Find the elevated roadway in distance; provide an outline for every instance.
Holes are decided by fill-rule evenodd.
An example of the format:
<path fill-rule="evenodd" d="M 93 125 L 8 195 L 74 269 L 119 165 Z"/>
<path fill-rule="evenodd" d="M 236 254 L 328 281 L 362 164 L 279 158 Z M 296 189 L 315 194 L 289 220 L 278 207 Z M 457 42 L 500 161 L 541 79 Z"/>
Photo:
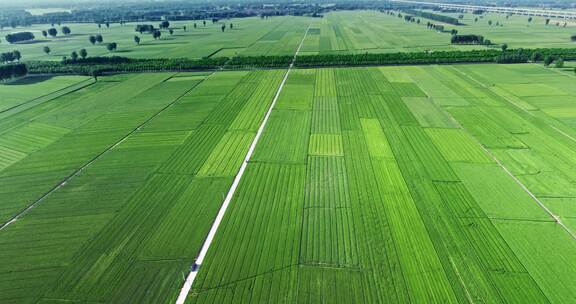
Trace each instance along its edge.
<path fill-rule="evenodd" d="M 428 2 L 404 0 L 390 0 L 393 2 L 399 2 L 403 3 L 424 5 L 431 6 L 435 6 L 443 8 L 454 9 L 469 11 L 479 10 L 498 13 L 512 14 L 532 16 L 538 16 L 554 18 L 576 19 L 576 11 L 544 9 L 532 8 L 506 7 L 487 6 L 469 5 L 455 4 L 435 2 Z"/>

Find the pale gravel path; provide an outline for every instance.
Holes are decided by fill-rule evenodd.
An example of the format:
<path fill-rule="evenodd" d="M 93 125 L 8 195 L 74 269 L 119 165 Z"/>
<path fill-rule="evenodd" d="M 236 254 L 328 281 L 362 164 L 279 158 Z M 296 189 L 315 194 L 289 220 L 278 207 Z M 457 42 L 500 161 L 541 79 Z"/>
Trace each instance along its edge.
<path fill-rule="evenodd" d="M 268 121 L 272 111 L 277 101 L 296 59 L 311 26 L 309 25 L 296 51 L 280 85 L 264 118 L 253 140 L 241 166 L 223 202 L 197 257 L 185 282 L 176 301 L 177 304 L 184 304 L 189 293 L 200 268 L 213 241 L 217 231 L 221 223 L 233 197 L 247 167 L 249 161 Z"/>

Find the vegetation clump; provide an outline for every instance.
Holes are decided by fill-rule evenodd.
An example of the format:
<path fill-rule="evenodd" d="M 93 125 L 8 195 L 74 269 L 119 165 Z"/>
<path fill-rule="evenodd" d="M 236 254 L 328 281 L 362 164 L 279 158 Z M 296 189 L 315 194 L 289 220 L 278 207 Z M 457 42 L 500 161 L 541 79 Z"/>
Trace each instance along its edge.
<path fill-rule="evenodd" d="M 12 44 L 15 43 L 33 40 L 35 39 L 35 36 L 30 32 L 20 32 L 16 33 L 8 34 L 5 37 L 6 41 Z"/>
<path fill-rule="evenodd" d="M 12 64 L 0 65 L 0 81 L 3 81 L 11 79 L 16 77 L 20 77 L 25 76 L 28 72 L 27 67 L 25 64 L 19 63 L 15 63 L 17 64 Z"/>
<path fill-rule="evenodd" d="M 481 35 L 475 35 L 471 34 L 467 35 L 463 35 L 453 34 L 451 38 L 451 43 L 454 44 L 477 44 L 481 45 L 486 44 L 486 42 L 485 38 Z"/>
<path fill-rule="evenodd" d="M 456 18 L 439 14 L 428 12 L 418 10 L 408 9 L 403 11 L 405 12 L 405 13 L 420 17 L 426 18 L 432 20 L 444 23 L 455 25 L 460 25 L 462 24 L 458 18 Z"/>

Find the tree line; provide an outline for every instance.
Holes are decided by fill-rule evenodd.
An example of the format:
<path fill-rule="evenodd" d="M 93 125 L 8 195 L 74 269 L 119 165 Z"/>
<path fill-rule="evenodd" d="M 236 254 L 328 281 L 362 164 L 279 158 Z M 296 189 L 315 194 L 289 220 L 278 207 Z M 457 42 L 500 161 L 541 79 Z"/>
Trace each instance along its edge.
<path fill-rule="evenodd" d="M 408 14 L 432 20 L 450 24 L 457 25 L 461 25 L 461 24 L 458 18 L 456 18 L 439 14 L 411 9 L 404 9 L 403 11 Z"/>
<path fill-rule="evenodd" d="M 488 40 L 484 40 L 486 39 L 481 35 L 476 35 L 472 34 L 464 35 L 453 34 L 451 37 L 451 43 L 454 44 L 478 44 L 482 45 L 492 43 Z"/>
<path fill-rule="evenodd" d="M 292 56 L 239 56 L 231 58 L 222 57 L 195 59 L 170 59 L 166 58 L 142 59 L 114 56 L 106 57 L 69 58 L 60 62 L 38 61 L 27 62 L 29 72 L 34 74 L 43 73 L 91 75 L 105 73 L 130 72 L 180 71 L 232 69 L 269 68 L 286 68 L 292 60 Z M 545 58 L 556 60 L 576 60 L 576 49 L 521 49 L 501 51 L 496 49 L 484 50 L 454 51 L 412 52 L 360 54 L 306 55 L 296 57 L 295 66 L 302 68 L 336 66 L 356 66 L 379 65 L 479 63 L 525 63 L 531 61 L 536 62 Z"/>
<path fill-rule="evenodd" d="M 68 12 L 57 12 L 40 15 L 33 15 L 23 9 L 5 10 L 0 13 L 0 28 L 7 27 L 15 28 L 37 24 L 86 23 L 95 23 L 108 26 L 112 23 L 140 22 L 144 21 L 181 20 L 200 20 L 214 18 L 219 19 L 242 18 L 246 17 L 290 15 L 299 16 L 319 16 L 324 12 L 339 9 L 345 9 L 347 5 L 337 4 L 333 6 L 320 6 L 314 3 L 300 3 L 296 5 L 289 2 L 277 2 L 272 5 L 265 6 L 258 2 L 246 2 L 230 4 L 231 3 L 200 3 L 192 1 L 181 1 L 177 3 L 172 3 L 161 1 L 141 3 L 136 2 L 126 3 L 119 1 L 99 5 L 97 1 L 89 8 L 78 8 Z"/>

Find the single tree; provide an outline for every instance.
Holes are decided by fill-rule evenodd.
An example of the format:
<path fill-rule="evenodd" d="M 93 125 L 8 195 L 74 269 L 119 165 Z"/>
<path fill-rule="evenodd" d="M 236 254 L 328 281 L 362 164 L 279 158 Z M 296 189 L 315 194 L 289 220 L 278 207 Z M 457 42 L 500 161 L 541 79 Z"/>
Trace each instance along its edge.
<path fill-rule="evenodd" d="M 138 36 L 134 36 L 134 42 L 138 45 L 140 44 L 141 38 Z"/>
<path fill-rule="evenodd" d="M 94 77 L 95 82 L 99 81 L 98 80 L 98 76 L 100 75 L 100 71 L 97 69 L 93 69 L 91 72 L 93 79 Z"/>
<path fill-rule="evenodd" d="M 42 36 L 46 38 L 48 35 L 47 31 L 46 30 L 42 30 Z"/>
<path fill-rule="evenodd" d="M 533 17 L 529 17 L 528 19 L 528 23 L 531 23 L 533 19 Z"/>
<path fill-rule="evenodd" d="M 53 37 L 56 37 L 58 33 L 58 32 L 55 28 L 51 28 L 48 30 L 48 34 Z"/>
<path fill-rule="evenodd" d="M 575 34 L 571 36 L 571 40 L 572 42 L 576 42 L 576 34 Z"/>
<path fill-rule="evenodd" d="M 537 62 L 542 60 L 543 56 L 542 57 L 542 53 L 538 52 L 533 52 L 535 53 L 532 53 L 531 57 L 531 61 L 533 62 Z"/>
<path fill-rule="evenodd" d="M 488 25 L 492 26 L 490 25 L 492 25 L 492 21 L 490 19 L 488 22 Z"/>
<path fill-rule="evenodd" d="M 170 26 L 170 22 L 165 20 L 166 21 L 162 21 L 159 26 L 162 29 L 168 29 Z"/>
<path fill-rule="evenodd" d="M 508 45 L 505 43 L 501 45 L 502 52 L 503 50 L 504 52 L 508 49 Z"/>
<path fill-rule="evenodd" d="M 548 17 L 545 21 L 545 25 L 549 25 L 550 21 L 550 20 Z"/>
<path fill-rule="evenodd" d="M 186 33 L 187 29 L 187 26 L 183 26 L 183 29 Z"/>
<path fill-rule="evenodd" d="M 79 56 L 77 52 L 75 51 L 74 50 L 71 54 L 71 57 L 72 61 L 76 61 L 77 60 Z"/>
<path fill-rule="evenodd" d="M 43 48 L 43 52 L 47 55 L 49 55 L 51 51 L 51 50 L 48 46 L 44 46 Z"/>
<path fill-rule="evenodd" d="M 103 41 L 103 36 L 101 34 L 97 34 L 95 38 L 96 38 L 96 42 L 98 43 L 102 43 Z"/>
<path fill-rule="evenodd" d="M 232 29 L 233 29 L 233 25 L 234 24 L 230 23 L 229 28 Z"/>
<path fill-rule="evenodd" d="M 454 29 L 452 29 L 451 32 L 452 35 L 457 35 L 458 34 L 458 30 Z"/>
<path fill-rule="evenodd" d="M 203 25 L 206 26 L 206 22 L 207 21 L 203 20 Z"/>
<path fill-rule="evenodd" d="M 62 30 L 61 28 L 63 34 L 65 35 L 69 35 L 71 32 L 70 28 L 66 26 L 64 26 L 63 28 L 62 26 Z"/>
<path fill-rule="evenodd" d="M 195 23 L 194 22 L 193 26 L 196 30 L 197 27 L 197 24 Z"/>
<path fill-rule="evenodd" d="M 153 38 L 155 39 L 159 39 L 161 36 L 161 32 L 158 30 L 153 33 Z"/>
<path fill-rule="evenodd" d="M 97 23 L 98 28 L 101 28 L 102 27 L 101 23 Z"/>
<path fill-rule="evenodd" d="M 221 31 L 224 32 L 226 28 L 225 24 L 224 23 L 221 27 Z"/>
<path fill-rule="evenodd" d="M 169 29 L 169 34 L 172 35 L 173 35 L 174 31 L 173 29 Z"/>
<path fill-rule="evenodd" d="M 81 49 L 79 52 L 80 57 L 83 59 L 85 59 L 88 55 L 88 53 L 86 49 Z"/>
<path fill-rule="evenodd" d="M 549 56 L 546 56 L 544 59 L 544 64 L 545 66 L 549 66 L 554 60 L 553 57 Z"/>
<path fill-rule="evenodd" d="M 108 43 L 106 46 L 107 50 L 111 52 L 115 51 L 117 48 L 117 43 L 113 42 L 112 43 Z"/>
<path fill-rule="evenodd" d="M 563 68 L 564 66 L 564 62 L 563 58 L 558 58 L 555 62 L 555 67 L 558 68 Z"/>
<path fill-rule="evenodd" d="M 110 23 L 107 21 L 105 24 L 108 29 L 110 27 Z"/>
<path fill-rule="evenodd" d="M 89 37 L 89 41 L 93 46 L 96 42 L 96 37 L 92 35 L 90 36 Z"/>
<path fill-rule="evenodd" d="M 20 61 L 22 57 L 20 51 L 16 50 L 12 52 L 14 59 L 14 60 L 19 61 Z"/>

